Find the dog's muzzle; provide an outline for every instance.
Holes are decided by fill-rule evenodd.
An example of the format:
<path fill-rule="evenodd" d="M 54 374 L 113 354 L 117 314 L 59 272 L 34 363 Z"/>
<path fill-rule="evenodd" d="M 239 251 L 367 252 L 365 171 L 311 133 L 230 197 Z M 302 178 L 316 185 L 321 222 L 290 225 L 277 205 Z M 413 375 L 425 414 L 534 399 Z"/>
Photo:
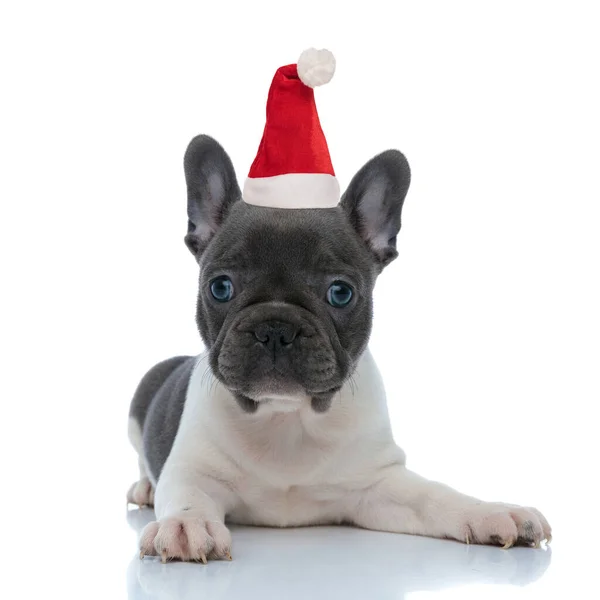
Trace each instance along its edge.
<path fill-rule="evenodd" d="M 222 337 L 222 342 L 213 348 L 215 355 L 212 362 L 218 378 L 232 390 L 254 398 L 270 394 L 318 394 L 338 387 L 343 375 L 334 349 L 335 339 L 312 313 L 298 306 L 280 303 L 266 303 L 251 306 L 239 312 Z"/>

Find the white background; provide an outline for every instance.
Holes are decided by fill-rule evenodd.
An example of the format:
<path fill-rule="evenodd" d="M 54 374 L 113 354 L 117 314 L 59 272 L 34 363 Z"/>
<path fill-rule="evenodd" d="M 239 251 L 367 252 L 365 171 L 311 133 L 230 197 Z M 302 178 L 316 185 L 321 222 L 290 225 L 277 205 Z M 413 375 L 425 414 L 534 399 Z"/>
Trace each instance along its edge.
<path fill-rule="evenodd" d="M 187 223 L 182 158 L 187 142 L 200 131 L 215 136 L 229 152 L 242 182 L 260 141 L 268 86 L 277 66 L 295 61 L 305 46 L 329 47 L 339 62 L 334 81 L 316 93 L 319 112 L 342 188 L 367 158 L 391 146 L 403 150 L 412 166 L 413 183 L 406 200 L 397 261 L 384 272 L 376 288 L 372 348 L 385 378 L 394 430 L 414 469 L 480 497 L 538 506 L 555 529 L 554 555 L 545 575 L 526 588 L 486 586 L 487 597 L 546 597 L 549 592 L 581 586 L 596 547 L 598 499 L 592 495 L 599 456 L 597 406 L 599 399 L 600 118 L 598 17 L 593 2 L 320 2 L 295 3 L 5 2 L 0 10 L 0 189 L 2 409 L 0 444 L 2 451 L 3 566 L 14 576 L 0 583 L 15 597 L 36 597 L 61 582 L 63 597 L 126 597 L 125 571 L 136 550 L 135 536 L 124 519 L 124 492 L 136 476 L 135 457 L 126 440 L 127 404 L 140 377 L 150 365 L 171 355 L 201 351 L 194 321 L 197 266 L 182 242 Z M 479 597 L 481 581 L 464 588 L 443 586 L 448 597 Z M 393 597 L 429 598 L 428 592 L 400 588 Z M 159 597 L 151 584 L 129 597 Z"/>

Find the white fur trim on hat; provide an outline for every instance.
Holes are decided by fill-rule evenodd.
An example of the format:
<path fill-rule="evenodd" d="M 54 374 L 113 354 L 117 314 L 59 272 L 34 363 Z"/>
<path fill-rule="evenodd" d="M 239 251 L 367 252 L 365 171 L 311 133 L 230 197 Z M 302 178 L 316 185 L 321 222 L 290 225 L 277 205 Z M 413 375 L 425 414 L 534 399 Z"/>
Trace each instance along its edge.
<path fill-rule="evenodd" d="M 320 49 L 310 48 L 302 52 L 297 62 L 297 70 L 300 80 L 307 86 L 313 88 L 328 83 L 332 78 L 335 71 L 336 63 L 334 55 L 328 49 Z"/>
<path fill-rule="evenodd" d="M 257 178 L 247 178 L 245 182 L 242 197 L 246 203 L 264 207 L 294 209 L 319 208 L 330 208 L 338 205 L 340 200 L 340 190 L 339 183 L 334 175 L 318 173 L 290 173 L 271 177 Z"/>

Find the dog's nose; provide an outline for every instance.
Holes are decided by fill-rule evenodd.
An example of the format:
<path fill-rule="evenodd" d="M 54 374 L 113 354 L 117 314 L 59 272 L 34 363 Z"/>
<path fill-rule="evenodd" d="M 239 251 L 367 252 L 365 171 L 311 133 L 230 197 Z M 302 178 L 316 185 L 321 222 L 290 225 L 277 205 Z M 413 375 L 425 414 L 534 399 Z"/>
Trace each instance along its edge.
<path fill-rule="evenodd" d="M 275 349 L 285 347 L 291 345 L 296 338 L 299 332 L 299 327 L 291 323 L 279 321 L 266 321 L 256 326 L 254 333 L 255 337 L 262 343 L 269 347 L 269 349 Z"/>

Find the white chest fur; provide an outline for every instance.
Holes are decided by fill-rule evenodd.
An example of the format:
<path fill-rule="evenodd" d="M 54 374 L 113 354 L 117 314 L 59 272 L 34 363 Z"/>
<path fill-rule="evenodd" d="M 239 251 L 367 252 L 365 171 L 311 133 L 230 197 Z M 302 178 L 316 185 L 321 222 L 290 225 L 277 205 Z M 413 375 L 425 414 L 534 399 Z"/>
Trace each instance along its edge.
<path fill-rule="evenodd" d="M 228 508 L 229 519 L 237 522 L 276 525 L 285 525 L 340 521 L 340 503 L 346 502 L 350 492 L 366 488 L 376 480 L 379 469 L 392 461 L 403 461 L 402 452 L 393 444 L 382 382 L 372 357 L 367 350 L 361 359 L 353 378 L 334 398 L 330 409 L 322 414 L 311 409 L 309 398 L 274 398 L 261 404 L 255 414 L 247 414 L 241 410 L 227 389 L 206 377 L 206 360 L 201 356 L 191 378 L 181 423 L 171 454 L 166 462 L 161 480 L 173 470 L 185 468 L 203 477 L 216 479 L 232 492 Z M 157 494 L 157 511 L 160 510 L 160 494 Z"/>

